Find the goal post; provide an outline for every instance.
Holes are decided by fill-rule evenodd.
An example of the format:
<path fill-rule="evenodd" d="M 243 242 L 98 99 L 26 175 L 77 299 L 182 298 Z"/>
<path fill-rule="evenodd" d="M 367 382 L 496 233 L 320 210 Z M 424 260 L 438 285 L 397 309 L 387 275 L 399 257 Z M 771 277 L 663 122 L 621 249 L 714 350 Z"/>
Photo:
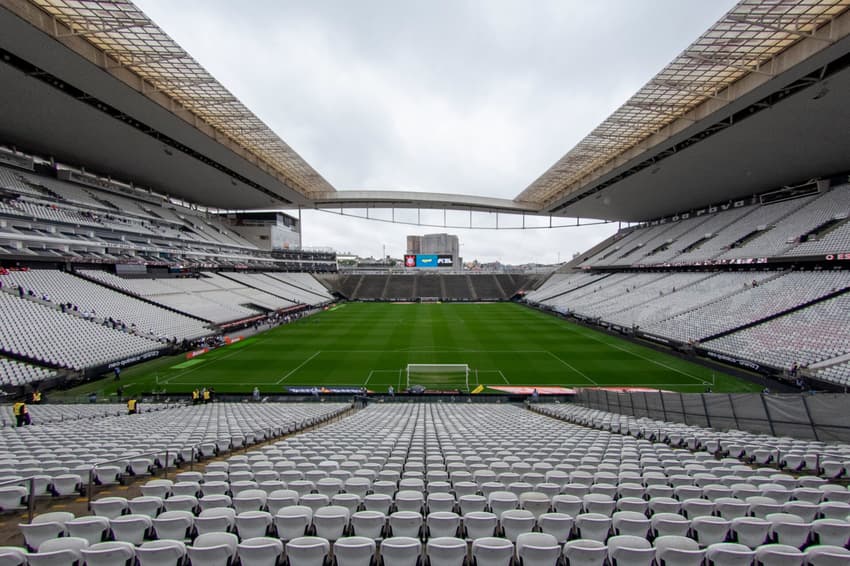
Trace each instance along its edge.
<path fill-rule="evenodd" d="M 407 364 L 406 369 L 406 384 L 408 389 L 414 385 L 421 385 L 427 388 L 440 389 L 458 389 L 469 391 L 469 381 L 470 369 L 468 364 Z"/>

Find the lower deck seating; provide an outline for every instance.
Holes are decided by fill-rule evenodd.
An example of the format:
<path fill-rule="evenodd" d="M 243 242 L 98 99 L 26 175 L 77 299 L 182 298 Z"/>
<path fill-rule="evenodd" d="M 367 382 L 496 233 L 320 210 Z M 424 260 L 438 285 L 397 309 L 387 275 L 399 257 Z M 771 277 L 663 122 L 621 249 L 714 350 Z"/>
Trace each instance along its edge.
<path fill-rule="evenodd" d="M 769 467 L 754 468 L 737 459 L 674 447 L 633 436 L 556 420 L 515 406 L 496 404 L 465 405 L 408 403 L 371 406 L 337 422 L 206 466 L 205 471 L 179 473 L 174 481 L 153 480 L 142 486 L 142 498 L 107 497 L 92 502 L 93 517 L 41 516 L 35 526 L 20 526 L 37 558 L 65 544 L 58 535 L 80 536 L 79 553 L 100 551 L 105 538 L 125 543 L 127 555 L 189 557 L 194 563 L 241 558 L 243 565 L 263 556 L 269 564 L 285 558 L 291 566 L 320 564 L 333 554 L 340 565 L 357 556 L 356 563 L 413 564 L 423 554 L 434 564 L 462 564 L 470 551 L 483 564 L 528 563 L 555 566 L 561 559 L 590 564 L 650 564 L 688 555 L 688 564 L 701 562 L 706 556 L 717 565 L 726 553 L 766 563 L 775 552 L 798 561 L 823 552 L 843 559 L 850 536 L 848 489 L 813 476 L 796 477 Z"/>

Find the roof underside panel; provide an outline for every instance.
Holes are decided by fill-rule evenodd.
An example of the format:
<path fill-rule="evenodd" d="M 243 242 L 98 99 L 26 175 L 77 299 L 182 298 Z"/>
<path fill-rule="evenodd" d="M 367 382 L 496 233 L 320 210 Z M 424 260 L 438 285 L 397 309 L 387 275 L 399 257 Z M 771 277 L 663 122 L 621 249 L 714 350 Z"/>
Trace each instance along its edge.
<path fill-rule="evenodd" d="M 213 77 L 194 59 L 129 0 L 30 0 L 68 28 L 73 34 L 84 38 L 120 66 L 133 72 L 146 82 L 151 90 L 165 94 L 226 137 L 245 148 L 279 174 L 293 188 L 308 197 L 334 191 L 333 187 L 274 132 Z"/>
<path fill-rule="evenodd" d="M 579 189 L 595 177 L 601 168 L 648 138 L 687 114 L 710 99 L 723 98 L 724 91 L 734 83 L 751 74 L 773 75 L 771 64 L 775 57 L 797 42 L 810 37 L 850 7 L 850 0 L 743 0 L 715 24 L 608 118 L 518 196 L 517 201 L 544 206 Z"/>

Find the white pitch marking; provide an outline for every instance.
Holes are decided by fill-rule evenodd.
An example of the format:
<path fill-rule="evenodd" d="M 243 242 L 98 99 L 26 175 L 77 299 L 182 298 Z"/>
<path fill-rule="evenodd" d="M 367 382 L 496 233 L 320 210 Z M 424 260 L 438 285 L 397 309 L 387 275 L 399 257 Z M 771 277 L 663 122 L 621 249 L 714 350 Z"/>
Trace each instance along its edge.
<path fill-rule="evenodd" d="M 576 373 L 580 375 L 594 385 L 600 385 L 584 373 L 579 370 L 555 354 L 548 350 L 549 355 L 550 355 L 556 359 Z"/>
<path fill-rule="evenodd" d="M 300 369 L 309 362 L 321 353 L 321 351 L 316 351 L 311 357 L 307 359 L 295 368 L 290 371 L 279 380 L 274 383 L 279 384 L 289 377 L 291 375 Z"/>

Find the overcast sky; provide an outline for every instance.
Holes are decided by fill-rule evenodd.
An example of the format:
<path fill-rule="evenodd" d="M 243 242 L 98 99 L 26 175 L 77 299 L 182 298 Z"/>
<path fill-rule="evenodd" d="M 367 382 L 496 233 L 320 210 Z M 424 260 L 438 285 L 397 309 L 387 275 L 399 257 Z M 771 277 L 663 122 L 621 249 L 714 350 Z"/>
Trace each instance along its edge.
<path fill-rule="evenodd" d="M 144 11 L 338 189 L 402 189 L 514 198 L 735 4 L 733 0 L 537 0 L 321 1 L 305 2 L 270 0 L 135 0 Z M 616 224 L 543 230 L 447 230 L 459 235 L 465 260 L 552 263 L 588 248 L 616 231 Z M 310 210 L 303 215 L 303 244 L 374 256 L 404 254 L 404 235 L 445 231 L 348 218 Z M 442 213 L 423 213 L 423 222 L 442 223 Z M 494 219 L 475 216 L 474 225 L 495 225 Z M 500 226 L 521 224 L 521 219 L 499 218 Z M 416 221 L 416 213 L 398 212 L 396 218 Z M 448 224 L 468 223 L 470 218 L 454 215 Z"/>

